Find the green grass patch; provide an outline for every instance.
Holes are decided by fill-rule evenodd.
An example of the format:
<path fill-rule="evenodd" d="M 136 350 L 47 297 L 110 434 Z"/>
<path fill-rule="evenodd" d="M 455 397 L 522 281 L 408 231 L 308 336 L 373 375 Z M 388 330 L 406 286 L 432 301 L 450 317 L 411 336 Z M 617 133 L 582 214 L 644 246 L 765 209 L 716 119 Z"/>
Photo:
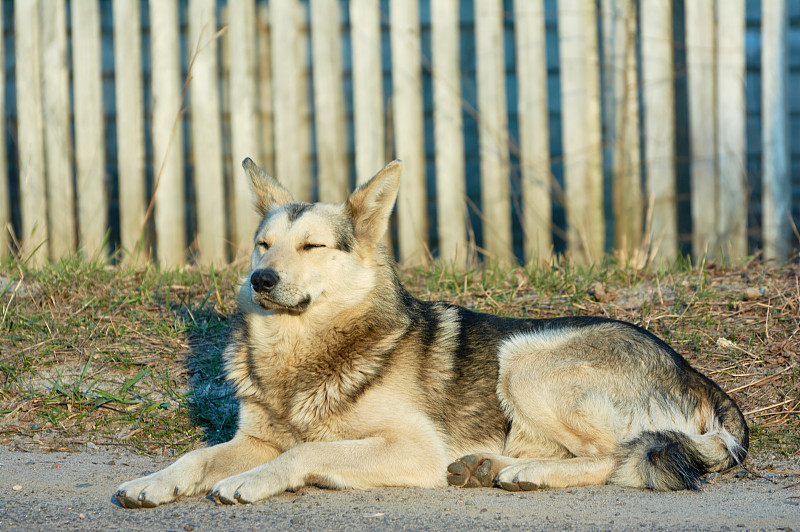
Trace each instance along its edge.
<path fill-rule="evenodd" d="M 34 270 L 13 259 L 0 263 L 0 443 L 27 449 L 77 449 L 87 444 L 121 446 L 137 452 L 180 454 L 196 446 L 230 439 L 236 427 L 237 407 L 232 391 L 223 378 L 221 357 L 230 327 L 239 272 L 235 268 L 215 269 L 186 268 L 163 271 L 151 265 L 110 267 L 100 262 L 88 263 L 72 258 Z M 507 267 L 493 265 L 461 271 L 439 262 L 425 268 L 401 269 L 401 277 L 415 297 L 440 300 L 506 316 L 542 318 L 569 315 L 598 315 L 634 322 L 664 338 L 689 361 L 731 393 L 746 414 L 755 450 L 791 454 L 800 446 L 800 354 L 800 294 L 797 264 L 770 267 L 755 261 L 726 268 L 709 264 L 694 269 L 686 260 L 658 270 L 642 270 L 610 260 L 588 268 L 561 260 L 550 266 Z"/>

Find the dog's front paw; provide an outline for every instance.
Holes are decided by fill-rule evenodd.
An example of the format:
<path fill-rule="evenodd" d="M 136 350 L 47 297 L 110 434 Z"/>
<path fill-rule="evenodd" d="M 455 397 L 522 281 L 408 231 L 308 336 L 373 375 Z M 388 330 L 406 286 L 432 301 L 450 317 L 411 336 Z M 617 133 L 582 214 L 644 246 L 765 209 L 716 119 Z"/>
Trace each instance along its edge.
<path fill-rule="evenodd" d="M 286 491 L 289 487 L 286 482 L 281 481 L 279 477 L 269 474 L 261 468 L 257 468 L 248 472 L 230 477 L 219 481 L 212 489 L 209 495 L 219 504 L 247 504 L 262 500 Z"/>
<path fill-rule="evenodd" d="M 175 500 L 181 493 L 181 488 L 163 475 L 156 474 L 126 482 L 120 485 L 115 494 L 116 499 L 124 508 L 152 508 Z"/>

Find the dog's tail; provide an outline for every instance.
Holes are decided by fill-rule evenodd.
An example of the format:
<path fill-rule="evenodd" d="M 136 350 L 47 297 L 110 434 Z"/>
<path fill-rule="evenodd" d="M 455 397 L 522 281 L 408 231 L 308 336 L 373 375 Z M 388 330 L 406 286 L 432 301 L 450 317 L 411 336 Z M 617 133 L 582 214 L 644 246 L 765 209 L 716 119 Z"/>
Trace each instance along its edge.
<path fill-rule="evenodd" d="M 691 434 L 675 431 L 646 431 L 619 446 L 616 456 L 616 466 L 608 483 L 637 487 L 643 487 L 661 491 L 689 489 L 699 490 L 701 476 L 707 473 L 725 470 L 743 462 L 749 445 L 748 429 L 743 415 L 732 399 L 714 384 L 710 394 L 713 403 L 711 419 L 707 421 L 705 431 L 701 434 Z"/>

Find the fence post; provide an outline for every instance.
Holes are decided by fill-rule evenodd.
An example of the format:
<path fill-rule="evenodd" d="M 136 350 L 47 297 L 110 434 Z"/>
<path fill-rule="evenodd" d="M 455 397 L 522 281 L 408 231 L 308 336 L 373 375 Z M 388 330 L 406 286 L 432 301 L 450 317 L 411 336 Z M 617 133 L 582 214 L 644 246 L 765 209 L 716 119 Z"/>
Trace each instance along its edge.
<path fill-rule="evenodd" d="M 789 152 L 787 130 L 787 120 L 788 112 L 786 90 L 787 62 L 786 52 L 787 22 L 788 13 L 785 0 L 762 1 L 762 121 L 763 168 L 762 181 L 762 227 L 765 258 L 783 261 L 788 258 L 791 244 L 790 212 L 791 200 L 791 178 L 789 168 Z"/>
<path fill-rule="evenodd" d="M 390 2 L 393 103 L 393 123 L 397 158 L 403 160 L 403 184 L 400 188 L 397 203 L 399 257 L 406 264 L 425 264 L 428 255 L 426 174 L 425 167 L 425 140 L 423 120 L 421 66 L 421 42 L 418 0 L 406 0 L 402 2 Z"/>
<path fill-rule="evenodd" d="M 353 118 L 354 124 L 356 181 L 360 184 L 367 181 L 385 165 L 385 130 L 383 90 L 382 86 L 381 33 L 379 0 L 350 0 L 350 12 L 353 83 Z"/>
<path fill-rule="evenodd" d="M 439 258 L 444 262 L 451 262 L 458 269 L 463 268 L 470 257 L 467 239 L 467 226 L 466 193 L 461 84 L 459 61 L 459 0 L 431 0 L 431 43 L 432 51 L 434 115 L 436 195 L 439 251 Z"/>
<path fill-rule="evenodd" d="M 485 0 L 475 3 L 475 28 L 477 79 L 477 94 L 479 118 L 480 166 L 481 178 L 481 206 L 483 217 L 483 247 L 491 258 L 504 262 L 514 262 L 511 222 L 510 195 L 510 163 L 507 115 L 506 80 L 504 64 L 503 25 L 503 6 L 501 0 Z"/>
<path fill-rule="evenodd" d="M 277 75 L 273 76 L 275 162 L 275 177 L 284 183 L 297 200 L 310 201 L 312 193 L 310 176 L 307 171 L 305 158 L 310 151 L 310 137 L 306 138 L 307 127 L 302 123 L 305 118 L 302 112 L 303 101 L 307 96 L 307 87 L 303 81 L 303 72 L 306 62 L 302 47 L 298 5 L 296 0 L 273 0 L 270 4 L 270 18 L 272 22 L 270 30 L 270 45 L 272 69 Z"/>
<path fill-rule="evenodd" d="M 259 165 L 265 165 L 259 140 L 260 135 L 258 118 L 257 83 L 258 69 L 256 49 L 257 41 L 256 31 L 258 23 L 255 0 L 228 0 L 229 30 L 226 37 L 228 43 L 230 70 L 230 80 L 229 85 L 231 148 L 232 158 L 231 191 L 234 199 L 228 204 L 232 206 L 232 236 L 234 255 L 238 252 L 250 251 L 252 234 L 257 224 L 257 216 L 253 207 L 248 181 L 240 165 L 246 156 L 255 159 Z M 266 167 L 272 172 L 271 164 Z"/>
<path fill-rule="evenodd" d="M 317 170 L 319 197 L 320 201 L 335 203 L 344 202 L 349 192 L 349 170 L 347 150 L 347 124 L 346 120 L 342 62 L 342 42 L 340 2 L 336 0 L 311 0 L 311 33 L 312 39 L 315 124 L 318 166 Z"/>
<path fill-rule="evenodd" d="M 605 223 L 603 211 L 603 189 L 601 121 L 598 58 L 598 47 L 595 3 L 581 0 L 559 0 L 558 11 L 559 55 L 561 67 L 561 93 L 565 194 L 567 218 L 567 247 L 574 260 L 586 263 L 601 259 L 605 250 Z"/>
<path fill-rule="evenodd" d="M 603 0 L 602 9 L 604 52 L 605 91 L 607 135 L 611 145 L 611 155 L 614 225 L 614 251 L 620 258 L 642 264 L 647 257 L 642 255 L 642 205 L 638 91 L 636 45 L 637 7 L 632 0 Z"/>
<path fill-rule="evenodd" d="M 224 171 L 222 151 L 219 82 L 216 0 L 190 0 L 188 6 L 188 24 L 187 47 L 191 67 L 189 84 L 191 137 L 194 185 L 196 197 L 198 260 L 200 264 L 222 264 L 226 262 Z M 234 35 L 233 39 L 242 39 L 242 35 Z"/>
<path fill-rule="evenodd" d="M 75 151 L 78 214 L 79 226 L 79 247 L 84 258 L 90 259 L 94 258 L 105 259 L 108 251 L 104 241 L 108 228 L 108 197 L 105 178 L 106 168 L 103 95 L 102 88 L 102 67 L 99 6 L 97 0 L 72 0 L 71 7 L 72 27 Z"/>
<path fill-rule="evenodd" d="M 717 249 L 717 226 L 718 192 L 716 176 L 716 163 L 715 72 L 714 53 L 715 47 L 714 0 L 696 0 L 685 3 L 686 48 L 691 154 L 691 204 L 693 228 L 693 257 L 697 262 L 705 255 L 713 257 Z"/>
<path fill-rule="evenodd" d="M 118 197 L 121 245 L 134 257 L 148 258 L 148 247 L 140 239 L 143 235 L 146 207 L 146 172 L 144 134 L 144 109 L 141 32 L 141 3 L 137 0 L 116 0 L 112 3 L 114 47 L 117 153 Z"/>
<path fill-rule="evenodd" d="M 649 234 L 650 260 L 657 264 L 670 263 L 677 259 L 678 247 L 675 154 L 675 111 L 672 0 L 643 0 L 641 7 L 641 49 L 646 183 L 649 224 Z"/>
<path fill-rule="evenodd" d="M 50 240 L 49 246 L 51 258 L 56 260 L 75 252 L 76 246 L 75 204 L 72 163 L 72 140 L 70 122 L 69 76 L 67 60 L 66 0 L 55 0 L 40 4 L 43 99 L 43 114 L 45 138 L 45 159 L 46 163 L 48 216 L 51 221 L 49 234 Z"/>
<path fill-rule="evenodd" d="M 717 144 L 716 149 L 718 169 L 718 214 L 717 227 L 719 252 L 725 257 L 736 259 L 747 255 L 747 204 L 745 115 L 746 111 L 745 86 L 745 0 L 726 0 L 717 3 L 716 92 Z"/>
<path fill-rule="evenodd" d="M 516 43 L 519 140 L 522 198 L 522 227 L 524 235 L 525 261 L 548 262 L 552 252 L 552 221 L 550 153 L 549 142 L 549 118 L 547 84 L 547 64 L 544 7 L 542 2 L 516 1 L 514 5 L 514 18 Z"/>
<path fill-rule="evenodd" d="M 42 265 L 47 258 L 48 235 L 43 127 L 40 45 L 39 0 L 15 2 L 14 9 L 15 59 L 19 149 L 20 193 L 22 232 L 20 236 L 22 243 L 22 257 L 27 258 L 30 254 L 30 262 L 32 266 Z"/>
<path fill-rule="evenodd" d="M 176 266 L 183 263 L 185 256 L 185 222 L 184 169 L 182 121 L 182 97 L 180 80 L 178 4 L 176 0 L 150 0 L 153 113 L 152 123 L 155 217 L 157 258 L 161 264 L 168 267 Z"/>

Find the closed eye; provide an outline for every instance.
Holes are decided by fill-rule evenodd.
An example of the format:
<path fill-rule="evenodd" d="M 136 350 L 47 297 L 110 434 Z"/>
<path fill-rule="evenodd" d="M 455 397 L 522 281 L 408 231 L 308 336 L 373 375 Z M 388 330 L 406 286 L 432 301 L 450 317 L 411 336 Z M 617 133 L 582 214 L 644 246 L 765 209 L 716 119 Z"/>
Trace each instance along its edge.
<path fill-rule="evenodd" d="M 264 252 L 270 248 L 270 244 L 268 242 L 264 241 L 261 241 L 257 242 L 257 247 L 258 247 L 260 251 Z"/>
<path fill-rule="evenodd" d="M 307 243 L 303 245 L 303 250 L 306 251 L 316 248 L 322 248 L 327 247 L 323 244 Z"/>

